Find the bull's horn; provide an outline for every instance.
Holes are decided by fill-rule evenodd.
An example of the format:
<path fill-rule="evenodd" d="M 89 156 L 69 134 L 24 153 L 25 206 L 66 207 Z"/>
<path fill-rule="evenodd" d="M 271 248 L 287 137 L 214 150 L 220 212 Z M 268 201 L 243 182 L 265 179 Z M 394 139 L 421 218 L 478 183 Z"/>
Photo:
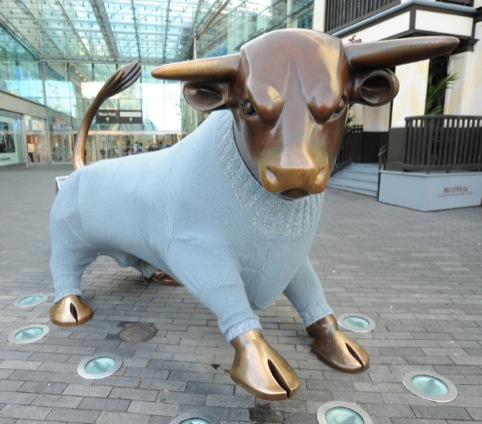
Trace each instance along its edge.
<path fill-rule="evenodd" d="M 224 82 L 231 81 L 235 75 L 240 62 L 240 54 L 234 54 L 225 56 L 188 61 L 163 65 L 156 68 L 152 71 L 152 76 L 161 79 L 189 81 L 207 81 Z"/>
<path fill-rule="evenodd" d="M 389 67 L 431 58 L 443 55 L 449 53 L 456 48 L 460 41 L 457 38 L 449 36 L 428 36 L 426 37 L 414 37 L 402 39 L 356 44 L 349 44 L 345 46 L 347 56 L 353 68 L 357 70 L 363 70 L 381 67 Z"/>

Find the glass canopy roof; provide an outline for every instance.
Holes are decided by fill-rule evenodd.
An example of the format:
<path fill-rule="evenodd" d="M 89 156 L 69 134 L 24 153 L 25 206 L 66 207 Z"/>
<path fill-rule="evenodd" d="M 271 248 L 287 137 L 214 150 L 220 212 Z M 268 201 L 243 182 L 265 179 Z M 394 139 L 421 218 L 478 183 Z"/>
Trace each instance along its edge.
<path fill-rule="evenodd" d="M 138 60 L 144 63 L 160 64 L 187 59 L 194 35 L 216 14 L 222 4 L 230 1 L 228 0 L 85 0 L 1 0 L 0 5 L 0 21 L 18 37 L 32 53 L 42 60 L 63 60 L 89 62 L 127 62 Z"/>

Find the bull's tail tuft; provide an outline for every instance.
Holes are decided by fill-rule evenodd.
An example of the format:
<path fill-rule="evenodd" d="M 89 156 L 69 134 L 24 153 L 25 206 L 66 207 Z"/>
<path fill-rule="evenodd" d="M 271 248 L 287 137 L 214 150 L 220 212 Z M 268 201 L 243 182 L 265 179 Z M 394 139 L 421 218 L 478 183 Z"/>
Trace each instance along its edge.
<path fill-rule="evenodd" d="M 129 87 L 139 78 L 141 71 L 141 65 L 137 62 L 133 62 L 118 69 L 103 86 L 88 109 L 79 129 L 75 144 L 73 163 L 74 170 L 85 166 L 85 159 L 86 143 L 89 129 L 94 118 L 102 103 L 110 97 L 123 91 Z"/>

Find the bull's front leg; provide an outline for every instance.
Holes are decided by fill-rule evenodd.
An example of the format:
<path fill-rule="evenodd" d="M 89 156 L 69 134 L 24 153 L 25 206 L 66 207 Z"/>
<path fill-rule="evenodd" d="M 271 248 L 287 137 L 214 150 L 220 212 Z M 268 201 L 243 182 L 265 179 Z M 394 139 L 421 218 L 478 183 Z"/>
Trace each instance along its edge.
<path fill-rule="evenodd" d="M 235 356 L 232 368 L 230 374 L 232 379 L 240 386 L 255 396 L 262 399 L 269 400 L 282 400 L 292 397 L 297 391 L 299 387 L 299 380 L 296 374 L 291 367 L 267 342 L 259 330 L 251 330 L 230 341 L 235 349 Z"/>
<path fill-rule="evenodd" d="M 343 372 L 355 373 L 365 371 L 369 366 L 369 357 L 364 348 L 341 331 L 334 316 L 330 314 L 323 318 L 306 327 L 308 334 L 315 338 L 313 345 L 313 351 L 319 359 L 336 369 Z"/>
<path fill-rule="evenodd" d="M 176 239 L 171 242 L 167 263 L 177 279 L 216 316 L 220 330 L 235 349 L 235 356 L 230 374 L 234 382 L 256 397 L 267 400 L 281 400 L 293 396 L 299 387 L 299 381 L 291 366 L 268 343 L 263 336 L 259 318 L 252 310 L 241 275 L 241 269 L 237 257 L 231 254 L 231 249 L 226 246 L 218 246 L 217 241 L 188 239 Z M 183 258 L 182 262 L 176 258 Z"/>
<path fill-rule="evenodd" d="M 369 366 L 369 357 L 364 348 L 341 331 L 338 326 L 332 310 L 325 298 L 321 284 L 308 258 L 307 257 L 304 263 L 284 292 L 300 314 L 305 323 L 308 334 L 314 337 L 313 352 L 317 357 L 328 365 L 342 372 L 355 373 L 365 371 Z"/>

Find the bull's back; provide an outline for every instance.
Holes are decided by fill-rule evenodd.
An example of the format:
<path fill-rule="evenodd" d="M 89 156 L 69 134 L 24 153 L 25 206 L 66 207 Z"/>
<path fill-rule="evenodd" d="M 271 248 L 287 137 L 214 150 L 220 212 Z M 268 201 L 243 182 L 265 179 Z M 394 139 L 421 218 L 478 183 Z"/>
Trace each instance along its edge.
<path fill-rule="evenodd" d="M 160 231 L 162 226 L 162 218 L 165 214 L 162 201 L 171 161 L 172 154 L 168 151 L 158 152 L 102 161 L 84 168 L 80 171 L 79 184 L 79 210 L 86 236 L 91 244 L 102 251 L 122 250 L 132 254 L 142 255 L 142 251 L 146 249 L 145 242 L 146 233 L 150 231 Z"/>

